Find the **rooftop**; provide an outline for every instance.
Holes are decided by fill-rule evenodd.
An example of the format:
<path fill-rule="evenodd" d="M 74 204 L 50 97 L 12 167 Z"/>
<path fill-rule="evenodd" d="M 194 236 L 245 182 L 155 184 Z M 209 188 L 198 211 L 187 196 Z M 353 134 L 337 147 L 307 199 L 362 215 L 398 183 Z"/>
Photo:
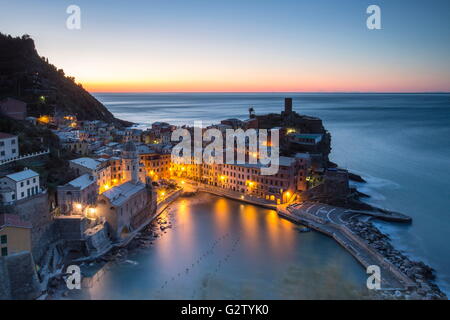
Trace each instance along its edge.
<path fill-rule="evenodd" d="M 136 184 L 131 182 L 127 182 L 112 188 L 104 192 L 102 195 L 109 199 L 111 203 L 115 206 L 120 206 L 124 203 L 131 197 L 145 188 L 145 185 L 141 183 Z"/>
<path fill-rule="evenodd" d="M 68 185 L 70 185 L 74 187 L 79 187 L 81 190 L 84 189 L 93 183 L 96 183 L 94 178 L 90 175 L 86 173 L 79 177 L 69 182 Z"/>
<path fill-rule="evenodd" d="M 7 133 L 0 132 L 0 139 L 4 139 L 9 138 L 17 137 L 17 136 Z"/>
<path fill-rule="evenodd" d="M 240 164 L 236 163 L 232 163 L 224 162 L 224 164 L 227 164 L 239 166 L 249 168 L 261 168 L 270 166 L 268 165 L 263 164 L 258 160 L 259 161 L 255 164 L 249 163 Z M 279 166 L 290 166 L 297 160 L 294 158 L 290 157 L 280 156 L 279 159 Z M 271 165 L 273 165 L 272 161 L 270 164 Z"/>
<path fill-rule="evenodd" d="M 92 170 L 96 170 L 100 162 L 95 159 L 84 157 L 83 158 L 73 159 L 75 160 L 70 160 L 70 162 L 83 166 Z"/>
<path fill-rule="evenodd" d="M 28 228 L 32 228 L 32 226 L 30 222 L 25 221 L 21 220 L 19 216 L 14 214 L 0 214 L 0 229 L 4 227 L 11 227 Z"/>
<path fill-rule="evenodd" d="M 295 136 L 301 138 L 313 139 L 322 138 L 323 134 L 319 134 L 305 133 L 293 133 L 290 135 Z"/>
<path fill-rule="evenodd" d="M 23 170 L 23 171 L 7 175 L 5 176 L 17 182 L 20 181 L 21 181 L 38 176 L 39 176 L 39 174 L 29 169 L 28 169 Z"/>

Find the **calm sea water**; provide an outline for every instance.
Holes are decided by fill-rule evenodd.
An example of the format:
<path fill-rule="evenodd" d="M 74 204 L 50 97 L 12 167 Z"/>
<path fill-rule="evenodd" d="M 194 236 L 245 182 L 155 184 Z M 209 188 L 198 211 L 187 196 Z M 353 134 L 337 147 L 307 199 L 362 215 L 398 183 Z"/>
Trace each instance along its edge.
<path fill-rule="evenodd" d="M 450 294 L 450 258 L 447 234 L 450 229 L 450 94 L 271 94 L 267 93 L 243 94 L 184 93 L 162 94 L 94 94 L 116 117 L 147 125 L 155 121 L 165 121 L 175 124 L 191 124 L 198 119 L 207 124 L 231 117 L 246 119 L 249 106 L 254 107 L 257 113 L 278 112 L 283 108 L 283 97 L 289 96 L 294 98 L 294 109 L 297 113 L 321 117 L 326 127 L 332 134 L 332 149 L 331 159 L 340 165 L 362 175 L 369 183 L 359 186 L 360 190 L 371 195 L 369 202 L 385 208 L 402 212 L 412 216 L 415 221 L 410 225 L 378 223 L 379 227 L 391 236 L 395 245 L 414 258 L 423 260 L 437 271 L 439 285 L 446 293 Z M 203 281 L 217 281 L 218 288 L 228 288 L 223 295 L 217 293 L 214 297 L 234 297 L 238 296 L 261 297 L 261 291 L 268 297 L 282 297 L 291 294 L 293 298 L 304 297 L 311 285 L 307 280 L 313 270 L 320 270 L 326 274 L 330 265 L 317 263 L 331 255 L 336 257 L 331 268 L 337 273 L 344 269 L 354 277 L 342 277 L 349 288 L 357 287 L 364 275 L 363 270 L 351 258 L 329 239 L 315 233 L 301 234 L 292 231 L 293 225 L 280 221 L 264 210 L 249 206 L 255 213 L 255 222 L 242 221 L 241 205 L 225 200 L 227 209 L 215 211 L 217 200 L 212 200 L 204 207 L 190 206 L 189 215 L 178 210 L 173 213 L 177 220 L 185 218 L 183 227 L 176 228 L 167 234 L 171 245 L 157 244 L 153 250 L 160 252 L 160 256 L 150 253 L 141 263 L 146 267 L 140 272 L 130 272 L 124 276 L 125 286 L 134 282 L 145 291 L 145 283 L 163 268 L 175 272 L 175 268 L 186 262 L 174 247 L 185 242 L 176 239 L 195 237 L 196 241 L 191 241 L 192 259 L 203 249 L 202 236 L 206 243 L 219 236 L 217 220 L 221 215 L 238 224 L 223 224 L 223 233 L 232 233 L 236 228 L 242 232 L 241 240 L 247 237 L 245 229 L 251 226 L 261 241 L 250 240 L 251 246 L 234 255 L 241 258 L 217 280 L 205 280 L 210 268 L 203 269 Z M 273 287 L 284 282 L 283 275 L 290 279 L 300 276 L 302 282 L 289 289 L 289 284 L 272 292 Z M 271 243 L 272 237 L 290 238 L 275 249 L 266 245 L 278 246 L 278 241 Z M 250 255 L 266 249 L 267 257 L 261 261 Z M 187 290 L 201 289 L 200 279 L 197 285 L 191 281 L 185 283 Z M 323 288 L 313 292 L 311 296 L 326 296 L 326 283 Z M 269 219 L 275 219 L 278 226 L 274 232 L 267 224 Z M 330 290 L 336 283 L 326 277 Z M 238 286 L 243 280 L 251 289 L 246 290 L 246 285 Z M 289 260 L 278 260 L 280 255 L 285 255 Z M 283 264 L 287 261 L 293 273 Z M 213 211 L 212 217 L 204 213 Z M 197 292 L 195 297 L 203 297 Z"/>
<path fill-rule="evenodd" d="M 161 217 L 172 222 L 173 228 L 165 230 L 150 248 L 132 252 L 128 257 L 129 261 L 119 265 L 105 266 L 106 272 L 93 278 L 91 289 L 84 290 L 84 298 L 97 299 L 327 299 L 359 299 L 367 297 L 366 278 L 363 270 L 353 258 L 330 238 L 316 232 L 300 233 L 295 225 L 278 217 L 277 212 L 206 194 L 201 194 L 195 197 L 179 198 Z"/>

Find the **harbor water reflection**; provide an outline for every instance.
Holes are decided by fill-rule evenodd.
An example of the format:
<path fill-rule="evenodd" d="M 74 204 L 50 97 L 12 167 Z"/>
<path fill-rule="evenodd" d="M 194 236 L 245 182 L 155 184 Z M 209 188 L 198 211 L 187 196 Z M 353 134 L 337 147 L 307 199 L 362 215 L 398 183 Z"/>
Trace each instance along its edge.
<path fill-rule="evenodd" d="M 274 211 L 207 194 L 202 193 L 196 196 L 177 199 L 163 214 L 165 219 L 169 219 L 173 227 L 160 232 L 160 236 L 151 247 L 130 252 L 126 262 L 109 264 L 100 271 L 101 276 L 91 283 L 90 288 L 83 289 L 82 298 L 91 299 L 350 299 L 367 298 L 366 275 L 362 267 L 343 249 L 331 239 L 316 232 L 301 233 L 297 226 L 279 217 Z"/>

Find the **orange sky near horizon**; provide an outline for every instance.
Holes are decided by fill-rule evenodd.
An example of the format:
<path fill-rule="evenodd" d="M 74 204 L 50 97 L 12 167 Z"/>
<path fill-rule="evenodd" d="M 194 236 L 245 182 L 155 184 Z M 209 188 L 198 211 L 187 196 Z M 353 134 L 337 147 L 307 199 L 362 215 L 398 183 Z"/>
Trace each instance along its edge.
<path fill-rule="evenodd" d="M 288 83 L 281 84 L 273 83 L 259 84 L 261 83 L 244 83 L 212 82 L 178 82 L 174 81 L 172 82 L 81 82 L 84 88 L 88 91 L 94 93 L 98 92 L 111 93 L 128 92 L 132 93 L 171 92 L 268 92 L 370 92 L 396 92 L 400 93 L 417 92 L 450 92 L 445 88 L 436 90 L 436 86 L 432 83 L 428 83 L 428 85 L 416 85 L 405 86 L 404 81 L 400 84 L 394 83 L 387 89 L 385 85 L 374 83 L 370 85 L 359 83 L 339 84 L 323 82 L 322 85 L 313 82 L 296 84 Z"/>
<path fill-rule="evenodd" d="M 77 0 L 81 13 L 81 29 L 72 30 L 66 26 L 67 6 L 63 1 L 30 1 L 7 1 L 0 10 L 1 32 L 15 36 L 29 34 L 34 40 L 39 55 L 47 57 L 52 64 L 62 69 L 91 92 L 450 92 L 450 27 L 450 1 L 437 0 L 431 5 L 426 1 L 383 1 L 382 29 L 372 30 L 367 27 L 367 4 L 360 0 L 337 1 L 323 0 L 247 1 L 238 0 L 216 1 L 155 0 L 151 1 L 116 2 Z"/>

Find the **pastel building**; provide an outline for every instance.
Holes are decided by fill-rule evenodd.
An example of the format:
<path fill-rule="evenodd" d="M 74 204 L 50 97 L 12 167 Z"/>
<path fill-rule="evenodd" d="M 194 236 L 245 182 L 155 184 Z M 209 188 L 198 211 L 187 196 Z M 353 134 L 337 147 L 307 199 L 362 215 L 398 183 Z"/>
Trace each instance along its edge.
<path fill-rule="evenodd" d="M 132 232 L 141 226 L 143 222 L 150 218 L 154 211 L 156 204 L 156 199 L 151 190 L 151 179 L 143 177 L 147 183 L 142 182 L 139 176 L 139 161 L 137 149 L 133 141 L 129 140 L 124 147 L 122 157 L 122 170 L 125 182 L 121 184 L 103 192 L 98 198 L 96 210 L 97 216 L 105 219 L 108 224 L 112 234 L 109 235 L 114 239 L 123 239 L 127 237 L 130 232 Z"/>
<path fill-rule="evenodd" d="M 233 164 L 213 165 L 213 167 L 219 167 L 214 170 L 206 171 L 209 178 L 208 182 L 226 189 L 250 195 L 278 203 L 284 203 L 290 200 L 295 192 L 307 190 L 306 179 L 310 165 L 310 160 L 307 158 L 287 157 L 279 156 L 279 169 L 277 173 L 273 175 L 261 175 L 262 164 Z M 211 177 L 218 177 L 215 182 Z"/>
<path fill-rule="evenodd" d="M 98 186 L 100 192 L 107 190 L 111 187 L 112 183 L 111 176 L 111 167 L 107 160 L 99 160 L 85 157 L 72 160 L 70 160 L 69 165 L 71 168 L 75 170 L 77 175 L 88 174 L 94 176 Z"/>
<path fill-rule="evenodd" d="M 7 160 L 19 156 L 19 151 L 18 136 L 0 132 L 0 161 L 3 160 Z"/>
<path fill-rule="evenodd" d="M 170 178 L 171 172 L 171 154 L 164 154 L 153 152 L 148 153 L 140 154 L 140 161 L 144 166 L 146 174 L 152 178 L 153 180 L 157 180 L 161 178 L 166 179 Z"/>
<path fill-rule="evenodd" d="M 63 214 L 69 214 L 67 213 L 85 215 L 89 213 L 88 210 L 91 206 L 95 205 L 98 194 L 98 188 L 96 179 L 92 174 L 86 173 L 62 186 L 57 186 L 57 194 L 58 206 Z"/>
<path fill-rule="evenodd" d="M 17 253 L 24 251 L 31 251 L 31 223 L 21 220 L 19 216 L 14 214 L 0 214 L 0 256 L 4 257 L 12 254 Z"/>
<path fill-rule="evenodd" d="M 41 193 L 39 178 L 39 174 L 29 169 L 22 170 L 23 171 L 7 175 L 1 178 L 0 179 L 0 193 L 2 197 L 2 202 L 7 203 L 11 203 L 15 201 L 24 199 L 35 195 Z"/>
<path fill-rule="evenodd" d="M 293 157 L 279 157 L 279 169 L 277 173 L 273 175 L 263 175 L 260 170 L 264 167 L 261 163 L 251 164 L 239 164 L 235 163 L 229 164 L 211 164 L 203 163 L 199 165 L 195 164 L 182 164 L 172 163 L 171 172 L 173 176 L 197 181 L 206 184 L 219 187 L 245 195 L 249 195 L 277 203 L 284 203 L 289 201 L 296 193 L 307 189 L 307 179 L 311 165 L 311 157 L 307 154 L 300 153 Z"/>

